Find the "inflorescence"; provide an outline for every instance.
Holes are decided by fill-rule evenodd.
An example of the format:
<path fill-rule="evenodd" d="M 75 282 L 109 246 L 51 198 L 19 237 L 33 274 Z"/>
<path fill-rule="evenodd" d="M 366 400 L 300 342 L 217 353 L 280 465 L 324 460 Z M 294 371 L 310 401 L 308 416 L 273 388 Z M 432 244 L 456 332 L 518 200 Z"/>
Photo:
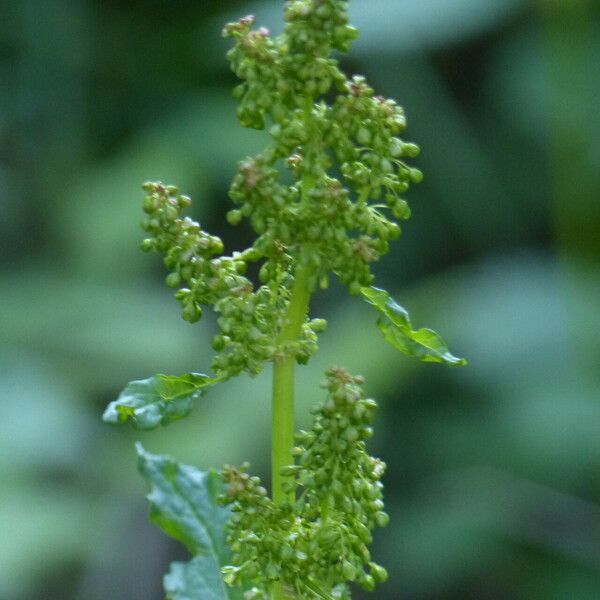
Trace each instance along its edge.
<path fill-rule="evenodd" d="M 372 539 L 372 529 L 387 525 L 388 516 L 383 510 L 381 478 L 386 464 L 366 453 L 366 442 L 372 435 L 371 425 L 376 407 L 375 400 L 365 398 L 361 385 L 363 380 L 340 368 L 331 368 L 323 384 L 328 393 L 327 400 L 313 409 L 314 419 L 312 429 L 297 433 L 294 451 L 295 463 L 285 469 L 288 489 L 294 491 L 295 503 L 275 505 L 258 478 L 247 473 L 246 468 L 225 467 L 222 475 L 229 486 L 222 502 L 231 505 L 234 515 L 230 523 L 228 540 L 234 553 L 233 564 L 225 568 L 226 580 L 231 585 L 243 585 L 250 588 L 247 598 L 268 598 L 268 584 L 279 580 L 298 598 L 310 597 L 325 581 L 336 598 L 349 598 L 346 583 L 355 582 L 368 591 L 387 578 L 386 570 L 372 561 L 368 547 Z"/>
<path fill-rule="evenodd" d="M 181 214 L 191 201 L 173 186 L 147 182 L 144 227 L 150 236 L 141 247 L 163 253 L 170 273 L 166 283 L 175 289 L 186 321 L 198 321 L 204 306 L 212 306 L 219 315 L 220 334 L 215 337 L 213 367 L 220 376 L 229 377 L 244 371 L 257 375 L 265 363 L 290 352 L 304 364 L 316 350 L 316 333 L 325 327 L 321 318 L 305 323 L 299 341 L 291 347 L 277 347 L 277 340 L 286 323 L 286 312 L 296 271 L 303 266 L 311 273 L 309 285 L 326 287 L 331 272 L 355 294 L 372 282 L 371 264 L 388 251 L 389 243 L 401 233 L 397 220 L 409 218 L 410 210 L 401 195 L 423 175 L 402 160 L 418 155 L 418 147 L 398 137 L 407 124 L 402 109 L 393 101 L 376 95 L 362 77 L 345 78 L 331 52 L 346 50 L 357 31 L 347 23 L 347 1 L 338 0 L 297 0 L 286 3 L 286 27 L 283 34 L 273 39 L 265 28 L 253 29 L 253 16 L 225 26 L 224 34 L 236 42 L 228 55 L 233 70 L 243 81 L 235 91 L 240 100 L 239 119 L 244 126 L 262 128 L 269 119 L 271 141 L 262 152 L 241 162 L 229 193 L 237 207 L 228 213 L 228 221 L 234 225 L 247 218 L 258 237 L 249 249 L 224 257 L 222 240 L 203 231 L 199 224 Z M 258 287 L 244 275 L 250 262 L 261 262 Z M 334 87 L 336 94 L 329 103 L 325 99 Z"/>
<path fill-rule="evenodd" d="M 254 29 L 254 16 L 226 25 L 223 34 L 235 42 L 228 55 L 233 72 L 242 80 L 234 92 L 239 101 L 238 118 L 243 126 L 268 130 L 271 138 L 265 150 L 240 162 L 229 193 L 235 205 L 226 217 L 233 226 L 247 218 L 257 237 L 251 248 L 225 256 L 222 241 L 182 214 L 191 201 L 174 187 L 152 182 L 146 184 L 143 250 L 162 252 L 169 274 L 166 280 L 182 307 L 183 319 L 195 323 L 208 305 L 217 313 L 219 332 L 213 339 L 213 369 L 220 380 L 245 372 L 257 375 L 267 362 L 292 356 L 304 364 L 317 349 L 317 335 L 326 325 L 322 319 L 305 320 L 296 340 L 284 336 L 295 278 L 302 269 L 310 292 L 327 285 L 331 273 L 355 295 L 374 280 L 370 268 L 401 233 L 399 222 L 411 216 L 403 195 L 411 184 L 422 180 L 421 172 L 404 162 L 418 154 L 418 147 L 399 138 L 407 125 L 403 111 L 394 101 L 378 96 L 362 77 L 346 78 L 331 52 L 345 52 L 358 32 L 348 24 L 346 0 L 294 0 L 285 2 L 285 31 L 275 38 L 264 28 Z M 228 489 L 222 500 L 235 511 L 228 533 L 234 561 L 224 569 L 226 583 L 245 586 L 247 600 L 270 599 L 270 585 L 282 585 L 287 596 L 350 598 L 349 581 L 369 590 L 387 577 L 386 570 L 372 561 L 368 548 L 374 528 L 389 521 L 383 509 L 381 478 L 386 465 L 365 452 L 376 404 L 362 394 L 361 379 L 341 369 L 330 369 L 326 377 L 327 400 L 315 409 L 313 427 L 296 435 L 295 462 L 284 469 L 286 489 L 293 501 L 275 504 L 257 479 L 244 468 L 226 467 L 222 473 Z M 250 263 L 258 263 L 258 281 L 254 282 L 246 274 Z"/>

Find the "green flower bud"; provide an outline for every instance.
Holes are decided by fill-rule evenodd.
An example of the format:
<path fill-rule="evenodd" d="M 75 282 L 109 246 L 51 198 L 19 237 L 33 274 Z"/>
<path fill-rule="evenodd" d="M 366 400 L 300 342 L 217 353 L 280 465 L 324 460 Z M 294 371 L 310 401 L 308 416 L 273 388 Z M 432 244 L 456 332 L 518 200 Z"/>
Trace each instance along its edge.
<path fill-rule="evenodd" d="M 372 575 L 365 574 L 358 582 L 359 584 L 365 591 L 370 592 L 374 590 L 376 584 L 375 580 Z"/>
<path fill-rule="evenodd" d="M 389 518 L 388 514 L 382 511 L 380 511 L 375 514 L 375 521 L 378 527 L 382 528 L 387 526 L 389 522 Z"/>
<path fill-rule="evenodd" d="M 183 314 L 182 312 L 183 319 L 191 323 L 198 321 L 201 318 L 202 312 L 201 308 L 193 302 L 185 305 L 183 309 Z"/>
<path fill-rule="evenodd" d="M 345 437 L 346 439 L 349 443 L 353 443 L 357 441 L 359 437 L 359 433 L 358 432 L 355 428 L 351 427 L 352 428 L 347 429 L 345 433 Z"/>
<path fill-rule="evenodd" d="M 180 273 L 174 272 L 169 274 L 166 278 L 165 282 L 168 287 L 174 288 L 178 287 L 181 282 L 181 278 L 179 274 Z"/>
<path fill-rule="evenodd" d="M 354 565 L 350 562 L 348 560 L 344 560 L 342 564 L 342 574 L 345 580 L 350 581 L 354 581 L 356 574 L 356 569 Z"/>
<path fill-rule="evenodd" d="M 212 342 L 212 346 L 215 351 L 219 352 L 223 350 L 225 346 L 226 340 L 227 339 L 223 336 L 221 335 L 217 335 L 213 338 Z"/>
<path fill-rule="evenodd" d="M 147 252 L 154 250 L 155 245 L 154 240 L 150 239 L 151 238 L 146 238 L 141 242 L 140 247 L 142 251 Z"/>
<path fill-rule="evenodd" d="M 363 127 L 361 127 L 358 131 L 356 138 L 359 143 L 364 146 L 368 146 L 370 144 L 371 140 L 371 134 L 367 128 Z"/>
<path fill-rule="evenodd" d="M 369 564 L 370 572 L 376 584 L 377 583 L 382 583 L 388 580 L 388 575 L 387 570 L 383 567 L 372 562 Z"/>
<path fill-rule="evenodd" d="M 187 288 L 183 288 L 179 290 L 174 294 L 174 295 L 177 300 L 181 302 L 186 302 L 189 297 L 191 294 L 191 290 Z"/>
<path fill-rule="evenodd" d="M 312 319 L 309 324 L 312 331 L 316 333 L 323 332 L 327 327 L 327 321 L 324 319 Z"/>
<path fill-rule="evenodd" d="M 405 155 L 412 158 L 417 157 L 420 153 L 420 147 L 415 144 L 411 143 L 408 143 L 404 144 L 404 151 Z"/>
<path fill-rule="evenodd" d="M 362 523 L 356 523 L 355 531 L 359 538 L 363 543 L 368 544 L 372 542 L 372 536 L 368 528 Z"/>
<path fill-rule="evenodd" d="M 380 166 L 382 173 L 388 174 L 393 172 L 393 169 L 392 164 L 388 159 L 384 158 L 380 161 Z"/>
<path fill-rule="evenodd" d="M 422 182 L 423 178 L 423 173 L 418 169 L 412 168 L 409 172 L 411 181 L 416 184 Z"/>
<path fill-rule="evenodd" d="M 227 214 L 227 218 L 228 222 L 232 225 L 236 225 L 239 224 L 242 219 L 242 215 L 240 211 L 238 210 L 230 210 Z"/>

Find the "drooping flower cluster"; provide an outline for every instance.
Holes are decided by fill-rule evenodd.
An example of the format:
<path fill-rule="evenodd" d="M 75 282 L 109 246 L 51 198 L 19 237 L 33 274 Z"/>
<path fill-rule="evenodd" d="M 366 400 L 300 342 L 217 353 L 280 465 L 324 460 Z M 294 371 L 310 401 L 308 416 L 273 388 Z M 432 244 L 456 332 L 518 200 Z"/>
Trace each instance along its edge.
<path fill-rule="evenodd" d="M 182 210 L 191 204 L 189 198 L 179 194 L 176 187 L 150 181 L 144 185 L 147 195 L 144 202 L 145 219 L 141 225 L 151 235 L 142 242 L 142 248 L 147 251 L 154 250 L 165 254 L 164 262 L 169 272 L 165 282 L 171 287 L 179 288 L 174 295 L 182 306 L 183 318 L 191 322 L 197 321 L 202 316 L 202 306 L 212 306 L 219 316 L 217 322 L 221 332 L 213 339 L 213 348 L 218 352 L 213 360 L 213 367 L 218 377 L 228 378 L 244 370 L 254 375 L 261 371 L 265 361 L 272 360 L 280 350 L 276 345 L 277 337 L 284 323 L 291 281 L 286 263 L 289 259 L 282 252 L 270 262 L 271 270 L 265 284 L 255 290 L 253 283 L 244 275 L 249 262 L 259 259 L 261 254 L 252 249 L 229 256 L 222 256 L 223 245 L 220 239 L 203 231 L 198 223 L 188 217 L 182 218 Z M 316 330 L 322 329 L 322 320 L 316 319 L 304 324 L 299 341 L 291 348 L 282 349 L 294 354 L 299 362 L 305 362 L 316 349 Z"/>
<path fill-rule="evenodd" d="M 385 464 L 366 453 L 366 442 L 372 435 L 371 424 L 376 406 L 375 400 L 365 398 L 361 388 L 362 378 L 353 376 L 343 369 L 335 368 L 328 371 L 324 386 L 329 391 L 326 401 L 314 409 L 314 420 L 311 430 L 297 434 L 297 446 L 293 451 L 297 461 L 283 471 L 288 478 L 287 486 L 297 497 L 294 504 L 274 505 L 257 478 L 249 475 L 244 468 L 226 467 L 222 474 L 229 487 L 223 501 L 232 506 L 234 513 L 230 526 L 229 542 L 234 553 L 234 563 L 225 569 L 226 580 L 230 585 L 244 584 L 251 587 L 250 598 L 268 598 L 265 582 L 279 581 L 298 598 L 311 598 L 316 590 L 341 598 L 349 598 L 347 582 L 355 582 L 366 590 L 371 590 L 388 577 L 384 568 L 371 561 L 368 545 L 372 540 L 372 529 L 387 525 L 388 517 L 383 510 L 381 478 L 385 469 Z"/>

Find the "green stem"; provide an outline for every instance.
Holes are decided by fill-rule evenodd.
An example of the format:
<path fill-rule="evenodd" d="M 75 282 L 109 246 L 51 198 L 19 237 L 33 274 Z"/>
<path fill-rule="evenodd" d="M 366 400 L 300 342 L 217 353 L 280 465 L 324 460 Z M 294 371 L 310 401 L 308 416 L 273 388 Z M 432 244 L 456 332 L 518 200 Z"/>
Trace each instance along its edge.
<path fill-rule="evenodd" d="M 285 492 L 283 488 L 284 479 L 281 474 L 282 468 L 293 463 L 291 451 L 294 444 L 294 418 L 295 356 L 289 351 L 289 345 L 299 339 L 302 327 L 307 315 L 311 293 L 309 284 L 311 272 L 309 268 L 298 260 L 286 321 L 278 341 L 281 357 L 274 361 L 273 374 L 272 409 L 272 450 L 271 457 L 272 479 L 272 496 L 275 504 L 292 503 L 296 500 L 294 491 Z M 273 600 L 286 600 L 281 582 L 273 582 L 271 594 Z M 306 202 L 312 183 L 312 177 L 306 175 L 301 183 L 302 202 Z M 305 119 L 307 128 L 313 106 L 312 98 L 307 98 L 305 106 Z M 310 151 L 306 149 L 304 160 L 310 160 Z"/>
<path fill-rule="evenodd" d="M 282 357 L 274 362 L 273 375 L 272 410 L 272 494 L 275 504 L 281 504 L 287 502 L 293 503 L 295 499 L 293 491 L 286 493 L 283 488 L 284 479 L 281 474 L 282 468 L 293 463 L 291 452 L 294 441 L 294 394 L 295 372 L 295 357 L 289 350 L 289 344 L 298 340 L 307 314 L 311 294 L 309 286 L 309 271 L 307 267 L 299 266 L 296 272 L 286 319 L 279 341 Z M 272 587 L 272 600 L 284 600 L 285 596 L 280 582 L 275 582 Z"/>
<path fill-rule="evenodd" d="M 295 357 L 289 350 L 289 345 L 299 339 L 302 326 L 306 318 L 311 293 L 309 287 L 309 271 L 307 267 L 300 266 L 297 270 L 293 287 L 285 325 L 282 330 L 279 343 L 283 356 L 274 362 L 273 375 L 272 418 L 272 481 L 273 499 L 276 504 L 295 501 L 293 492 L 285 493 L 283 489 L 283 478 L 280 470 L 293 462 L 291 452 L 294 439 L 294 405 Z"/>
<path fill-rule="evenodd" d="M 273 379 L 272 408 L 272 495 L 275 503 L 294 502 L 294 492 L 284 493 L 281 469 L 293 462 L 291 452 L 294 439 L 294 407 L 295 357 L 289 350 L 289 345 L 299 339 L 302 326 L 306 318 L 311 293 L 309 285 L 310 281 L 310 269 L 302 263 L 300 254 L 297 259 L 295 277 L 285 322 L 278 341 L 281 358 L 274 360 Z M 312 183 L 312 177 L 304 175 L 301 185 L 302 203 L 306 203 Z M 305 105 L 305 128 L 309 126 L 313 105 L 312 98 L 307 98 Z M 305 148 L 305 161 L 309 160 L 309 149 Z"/>

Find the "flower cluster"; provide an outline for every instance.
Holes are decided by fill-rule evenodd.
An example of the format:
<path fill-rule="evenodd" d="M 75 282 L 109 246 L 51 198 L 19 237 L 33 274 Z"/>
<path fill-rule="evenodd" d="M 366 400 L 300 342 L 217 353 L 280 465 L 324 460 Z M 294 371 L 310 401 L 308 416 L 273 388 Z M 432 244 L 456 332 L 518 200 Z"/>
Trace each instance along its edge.
<path fill-rule="evenodd" d="M 246 216 L 259 237 L 254 247 L 268 258 L 282 248 L 294 259 L 308 264 L 314 274 L 313 281 L 326 285 L 329 272 L 333 272 L 355 294 L 372 283 L 371 264 L 388 251 L 389 242 L 400 235 L 400 227 L 394 219 L 407 219 L 411 212 L 401 194 L 422 178 L 421 172 L 407 165 L 402 159 L 418 155 L 418 147 L 399 138 L 406 125 L 403 111 L 395 102 L 376 95 L 361 76 L 347 79 L 339 69 L 337 61 L 329 56 L 332 50 L 345 51 L 357 32 L 347 23 L 347 2 L 340 0 L 297 0 L 286 3 L 286 27 L 282 35 L 273 39 L 264 28 L 253 30 L 254 17 L 246 17 L 225 27 L 224 33 L 236 42 L 228 54 L 233 70 L 244 82 L 235 90 L 240 102 L 239 117 L 242 125 L 262 128 L 269 117 L 271 142 L 263 152 L 242 162 L 230 190 L 230 197 L 239 206 L 228 214 L 230 224 L 237 224 Z M 329 92 L 334 84 L 338 93 L 331 104 L 319 99 Z M 384 194 L 386 204 L 373 204 Z M 335 174 L 340 174 L 348 189 Z"/>
<path fill-rule="evenodd" d="M 268 263 L 268 276 L 263 277 L 266 282 L 255 290 L 253 284 L 244 274 L 249 263 L 261 258 L 261 254 L 252 249 L 229 256 L 222 256 L 223 245 L 220 239 L 203 231 L 198 223 L 187 217 L 182 218 L 182 212 L 191 202 L 187 196 L 180 195 L 176 187 L 150 181 L 144 185 L 147 194 L 144 201 L 145 218 L 141 226 L 151 235 L 142 242 L 142 248 L 147 251 L 154 250 L 165 254 L 164 262 L 169 272 L 166 281 L 167 285 L 177 289 L 175 296 L 182 306 L 183 318 L 191 322 L 197 321 L 202 316 L 202 306 L 212 306 L 219 316 L 217 322 L 221 332 L 213 339 L 213 348 L 218 352 L 213 361 L 213 367 L 218 377 L 227 378 L 244 371 L 257 375 L 262 369 L 265 361 L 273 360 L 281 351 L 293 352 L 299 362 L 305 362 L 316 349 L 316 331 L 322 329 L 322 321 L 317 319 L 304 324 L 301 337 L 293 348 L 277 348 L 276 341 L 280 331 L 285 324 L 285 316 L 292 279 L 286 264 L 287 257 L 281 252 Z"/>
<path fill-rule="evenodd" d="M 234 516 L 230 524 L 229 542 L 234 553 L 234 564 L 225 568 L 226 581 L 232 585 L 253 585 L 250 598 L 266 598 L 267 590 L 260 587 L 260 582 L 280 581 L 299 598 L 307 598 L 317 589 L 338 598 L 349 598 L 347 583 L 354 582 L 369 591 L 388 577 L 385 569 L 371 561 L 368 545 L 372 540 L 371 530 L 387 525 L 388 517 L 383 510 L 381 478 L 385 469 L 385 464 L 366 453 L 366 442 L 372 435 L 371 424 L 376 406 L 375 400 L 365 398 L 361 385 L 363 380 L 340 368 L 328 370 L 323 386 L 329 391 L 326 401 L 314 409 L 314 421 L 311 429 L 297 434 L 297 446 L 292 450 L 296 458 L 295 464 L 285 468 L 288 489 L 297 498 L 294 504 L 274 505 L 257 477 L 249 476 L 245 469 L 226 467 L 222 475 L 229 486 L 223 501 L 232 506 Z"/>
<path fill-rule="evenodd" d="M 235 90 L 235 94 L 240 100 L 238 115 L 243 126 L 258 128 L 264 128 L 266 114 L 277 124 L 289 119 L 289 112 L 305 106 L 305 98 L 327 93 L 333 84 L 340 86 L 345 79 L 338 67 L 337 61 L 330 56 L 332 50 L 346 51 L 357 34 L 356 29 L 348 25 L 347 0 L 295 0 L 286 2 L 285 13 L 286 27 L 283 35 L 273 39 L 266 28 L 252 29 L 255 20 L 253 16 L 248 16 L 226 26 L 223 32 L 224 36 L 233 38 L 236 44 L 227 54 L 236 75 L 243 81 Z"/>
<path fill-rule="evenodd" d="M 251 249 L 224 257 L 222 240 L 203 231 L 197 223 L 180 215 L 190 201 L 175 188 L 157 183 L 146 184 L 144 229 L 152 236 L 143 242 L 144 249 L 163 252 L 169 273 L 166 284 L 177 289 L 176 296 L 182 306 L 183 318 L 193 323 L 201 317 L 203 306 L 214 306 L 221 332 L 214 339 L 216 354 L 212 365 L 219 376 L 229 377 L 245 370 L 253 375 L 261 371 L 265 362 L 289 353 L 304 363 L 316 349 L 316 333 L 322 322 L 304 323 L 299 341 L 289 348 L 277 343 L 286 324 L 286 313 L 296 269 L 303 265 L 310 274 L 308 286 L 326 286 L 331 272 L 355 294 L 372 283 L 371 264 L 388 251 L 389 242 L 401 233 L 396 220 L 409 217 L 409 208 L 400 195 L 422 175 L 400 160 L 417 154 L 419 148 L 396 137 L 406 126 L 402 109 L 392 101 L 377 97 L 360 76 L 346 81 L 330 51 L 345 50 L 357 32 L 347 23 L 347 2 L 343 0 L 295 0 L 286 3 L 286 27 L 283 34 L 273 39 L 265 28 L 253 29 L 254 17 L 247 17 L 225 27 L 225 34 L 236 41 L 228 55 L 233 69 L 243 82 L 236 92 L 240 98 L 240 120 L 245 126 L 263 127 L 267 116 L 271 121 L 271 142 L 263 152 L 241 162 L 229 193 L 237 207 L 228 213 L 229 223 L 236 224 L 247 217 L 258 236 Z M 245 276 L 248 262 L 262 261 L 257 285 Z M 329 91 L 334 82 L 339 93 L 331 105 L 315 99 Z M 384 191 L 386 204 L 374 204 Z"/>
<path fill-rule="evenodd" d="M 329 116 L 332 126 L 330 130 L 329 143 L 334 150 L 340 162 L 345 180 L 355 188 L 361 198 L 378 200 L 384 191 L 387 204 L 396 218 L 405 219 L 410 215 L 405 201 L 399 199 L 399 195 L 408 190 L 410 183 L 419 183 L 422 179 L 422 173 L 417 169 L 408 166 L 401 158 L 406 157 L 416 157 L 419 153 L 419 147 L 412 143 L 407 143 L 397 136 L 405 130 L 406 121 L 403 109 L 393 100 L 374 95 L 374 91 L 366 82 L 363 76 L 356 76 L 345 84 L 345 93 L 338 96 Z"/>

